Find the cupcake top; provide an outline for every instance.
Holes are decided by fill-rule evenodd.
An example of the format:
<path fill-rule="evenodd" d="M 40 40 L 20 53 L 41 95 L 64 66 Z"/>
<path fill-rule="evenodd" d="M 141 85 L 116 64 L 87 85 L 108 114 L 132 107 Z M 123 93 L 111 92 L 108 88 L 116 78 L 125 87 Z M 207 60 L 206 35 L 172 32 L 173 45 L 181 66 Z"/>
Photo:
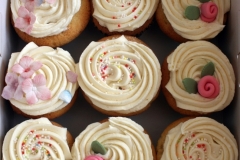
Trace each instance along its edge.
<path fill-rule="evenodd" d="M 164 151 L 161 160 L 168 160 L 179 159 L 183 160 L 190 159 L 188 160 L 197 159 L 225 160 L 227 159 L 238 160 L 238 153 L 237 144 L 235 138 L 225 126 L 212 119 L 205 117 L 196 117 L 198 118 L 191 119 L 184 122 L 171 129 L 168 133 L 164 145 Z"/>
<path fill-rule="evenodd" d="M 89 97 L 93 104 L 102 109 L 108 111 L 112 111 L 125 114 L 138 111 L 144 108 L 156 95 L 159 89 L 161 78 L 160 64 L 157 58 L 151 49 L 142 44 L 128 40 L 123 36 L 116 39 L 111 39 L 99 42 L 91 42 L 87 48 L 83 52 L 80 57 L 79 63 L 77 67 L 79 85 L 87 96 Z"/>
<path fill-rule="evenodd" d="M 111 32 L 115 31 L 119 32 L 126 31 L 132 31 L 142 26 L 146 21 L 152 17 L 156 10 L 159 0 L 130 0 L 124 1 L 102 0 L 97 0 L 99 1 L 94 0 L 93 2 L 92 0 L 94 10 L 93 17 L 96 18 L 100 25 L 106 27 Z"/>
<path fill-rule="evenodd" d="M 33 0 L 35 1 L 29 0 L 11 0 L 11 6 L 12 18 L 15 26 L 23 32 L 25 32 L 30 35 L 34 37 L 39 38 L 49 36 L 56 35 L 68 29 L 68 25 L 69 25 L 75 13 L 79 11 L 81 4 L 81 0 L 73 0 L 69 1 L 63 0 Z"/>
<path fill-rule="evenodd" d="M 76 74 L 75 73 L 75 64 L 74 60 L 69 53 L 60 48 L 54 49 L 50 47 L 46 46 L 38 47 L 34 42 L 30 42 L 23 48 L 21 52 L 12 53 L 8 66 L 8 70 L 5 79 L 7 85 L 3 88 L 2 97 L 10 100 L 11 104 L 18 108 L 26 114 L 31 115 L 40 115 L 56 111 L 61 109 L 67 105 L 70 102 L 78 87 Z"/>
<path fill-rule="evenodd" d="M 234 72 L 232 66 L 227 58 L 216 46 L 209 42 L 205 41 L 195 41 L 193 42 L 187 42 L 180 45 L 167 57 L 168 69 L 170 72 L 170 78 L 166 86 L 167 89 L 172 95 L 176 101 L 177 107 L 187 110 L 195 111 L 201 113 L 207 113 L 221 110 L 228 106 L 232 100 L 235 92 L 235 77 Z"/>
<path fill-rule="evenodd" d="M 148 134 L 144 133 L 144 129 L 140 125 L 128 118 L 118 117 L 110 117 L 107 122 L 100 123 L 98 122 L 88 125 L 86 129 L 76 138 L 71 151 L 73 160 L 86 160 L 91 157 L 95 157 L 98 160 L 107 160 L 126 159 L 131 160 L 135 159 L 140 160 L 153 160 L 153 153 L 151 147 L 151 142 Z"/>
<path fill-rule="evenodd" d="M 67 129 L 65 128 L 54 126 L 48 119 L 44 118 L 33 120 L 27 120 L 15 126 L 15 127 L 8 131 L 4 139 L 2 150 L 3 155 L 3 159 L 7 160 L 32 159 L 72 159 L 69 147 L 67 143 Z"/>
<path fill-rule="evenodd" d="M 168 20 L 176 33 L 183 37 L 187 39 L 193 40 L 197 40 L 214 38 L 219 32 L 223 30 L 224 26 L 224 18 L 225 14 L 230 10 L 230 0 L 187 0 L 162 0 L 162 7 L 165 14 Z"/>

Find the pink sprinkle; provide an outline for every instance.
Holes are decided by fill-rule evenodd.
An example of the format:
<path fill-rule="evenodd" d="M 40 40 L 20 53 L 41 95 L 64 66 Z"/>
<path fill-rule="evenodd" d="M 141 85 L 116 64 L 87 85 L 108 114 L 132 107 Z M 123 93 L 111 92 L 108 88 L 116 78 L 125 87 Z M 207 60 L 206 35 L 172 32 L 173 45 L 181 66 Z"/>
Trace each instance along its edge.
<path fill-rule="evenodd" d="M 137 17 L 138 16 L 134 16 L 135 20 Z"/>
<path fill-rule="evenodd" d="M 118 26 L 119 27 L 121 27 L 119 23 Z"/>

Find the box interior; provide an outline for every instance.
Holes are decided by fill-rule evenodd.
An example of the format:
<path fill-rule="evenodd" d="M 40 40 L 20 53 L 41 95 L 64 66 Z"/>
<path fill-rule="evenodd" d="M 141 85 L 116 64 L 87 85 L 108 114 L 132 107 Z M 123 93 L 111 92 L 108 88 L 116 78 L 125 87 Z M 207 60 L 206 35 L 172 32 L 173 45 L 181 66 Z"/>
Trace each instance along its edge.
<path fill-rule="evenodd" d="M 227 24 L 224 30 L 215 38 L 211 42 L 217 45 L 227 56 L 232 64 L 233 65 L 236 77 L 236 93 L 234 99 L 230 105 L 222 111 L 211 114 L 210 117 L 226 125 L 234 135 L 238 143 L 240 142 L 240 129 L 238 128 L 240 109 L 240 96 L 239 92 L 240 82 L 240 76 L 239 72 L 240 62 L 240 6 L 240 1 L 236 0 L 231 0 L 231 10 L 229 14 Z M 152 104 L 148 110 L 138 115 L 129 117 L 144 127 L 149 134 L 155 147 L 157 145 L 157 141 L 165 127 L 175 120 L 176 120 L 184 116 L 172 110 L 168 105 L 161 91 L 159 96 Z M 21 40 L 15 32 L 10 22 L 10 14 L 9 0 L 2 0 L 0 7 L 0 91 L 1 93 L 4 86 L 4 79 L 9 58 L 12 52 L 19 52 L 27 44 Z M 62 116 L 53 120 L 68 128 L 68 129 L 75 139 L 80 133 L 80 132 L 84 130 L 88 124 L 108 118 L 109 116 L 100 113 L 91 107 L 86 101 L 80 93 L 73 107 L 66 113 Z M 176 48 L 180 44 L 172 40 L 165 35 L 160 29 L 155 21 L 154 21 L 147 30 L 142 33 L 138 38 L 144 41 L 154 52 L 157 56 L 161 64 L 166 56 Z M 105 36 L 94 26 L 91 20 L 82 34 L 70 43 L 61 47 L 62 48 L 70 52 L 76 63 L 77 63 L 82 52 L 91 41 L 96 41 Z M 13 112 L 10 106 L 9 102 L 0 97 L 0 159 L 2 156 L 2 143 L 5 135 L 8 130 L 17 124 L 28 119 Z"/>

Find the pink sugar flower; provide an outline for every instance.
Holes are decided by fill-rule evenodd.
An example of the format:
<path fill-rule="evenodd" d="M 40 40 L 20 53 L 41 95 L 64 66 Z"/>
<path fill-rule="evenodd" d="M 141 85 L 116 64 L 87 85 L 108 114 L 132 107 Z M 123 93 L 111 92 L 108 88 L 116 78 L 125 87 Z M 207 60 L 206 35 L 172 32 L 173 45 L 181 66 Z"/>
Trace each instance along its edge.
<path fill-rule="evenodd" d="M 35 78 L 32 79 L 28 78 L 23 81 L 22 85 L 22 89 L 25 94 L 26 94 L 25 96 L 28 104 L 35 104 L 39 99 L 42 100 L 47 100 L 51 98 L 51 92 L 46 86 L 46 80 L 43 74 L 39 74 L 33 77 Z"/>
<path fill-rule="evenodd" d="M 97 155 L 89 155 L 91 156 L 87 156 L 84 160 L 105 160 L 103 158 Z"/>
<path fill-rule="evenodd" d="M 19 16 L 15 21 L 15 27 L 23 30 L 28 34 L 30 34 L 32 30 L 33 26 L 34 22 L 35 24 L 36 19 L 35 15 L 24 7 L 22 5 L 18 10 L 18 16 Z"/>
<path fill-rule="evenodd" d="M 68 71 L 67 74 L 67 80 L 72 83 L 78 82 L 77 81 L 77 74 L 71 71 Z"/>
<path fill-rule="evenodd" d="M 16 74 L 17 73 L 7 73 L 6 78 L 5 76 L 5 81 L 7 85 L 7 86 L 4 87 L 3 91 L 1 96 L 6 99 L 8 100 L 12 98 L 19 100 L 19 99 L 23 98 L 23 92 L 21 86 L 22 82 L 24 79 Z"/>
<path fill-rule="evenodd" d="M 29 11 L 32 12 L 36 6 L 40 6 L 43 2 L 43 0 L 21 0 L 24 4 L 25 8 Z"/>
<path fill-rule="evenodd" d="M 38 61 L 34 61 L 31 57 L 25 56 L 21 58 L 18 64 L 13 65 L 11 69 L 14 72 L 19 74 L 24 78 L 30 78 L 36 70 L 40 69 L 42 67 L 42 63 Z"/>

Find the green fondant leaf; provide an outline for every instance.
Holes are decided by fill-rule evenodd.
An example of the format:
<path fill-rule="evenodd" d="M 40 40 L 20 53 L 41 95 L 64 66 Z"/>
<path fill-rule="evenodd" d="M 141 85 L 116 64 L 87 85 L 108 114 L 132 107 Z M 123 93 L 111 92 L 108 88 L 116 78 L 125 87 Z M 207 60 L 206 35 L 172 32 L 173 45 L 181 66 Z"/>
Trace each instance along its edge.
<path fill-rule="evenodd" d="M 200 11 L 199 7 L 195 6 L 189 6 L 185 9 L 185 13 L 184 13 L 186 18 L 190 20 L 197 20 L 200 16 Z"/>
<path fill-rule="evenodd" d="M 197 0 L 201 2 L 201 3 L 205 3 L 211 1 L 209 0 Z"/>
<path fill-rule="evenodd" d="M 191 94 L 192 93 L 196 94 L 197 92 L 197 83 L 194 79 L 190 78 L 185 78 L 185 80 L 184 78 L 182 82 L 184 86 L 186 91 Z"/>
<path fill-rule="evenodd" d="M 97 141 L 93 141 L 91 145 L 91 149 L 95 152 L 93 153 L 99 153 L 103 155 L 105 155 L 107 151 L 102 144 Z"/>
<path fill-rule="evenodd" d="M 201 77 L 203 77 L 207 75 L 211 75 L 212 76 L 213 75 L 215 71 L 215 67 L 213 63 L 211 62 L 207 63 L 203 68 L 201 73 Z"/>

